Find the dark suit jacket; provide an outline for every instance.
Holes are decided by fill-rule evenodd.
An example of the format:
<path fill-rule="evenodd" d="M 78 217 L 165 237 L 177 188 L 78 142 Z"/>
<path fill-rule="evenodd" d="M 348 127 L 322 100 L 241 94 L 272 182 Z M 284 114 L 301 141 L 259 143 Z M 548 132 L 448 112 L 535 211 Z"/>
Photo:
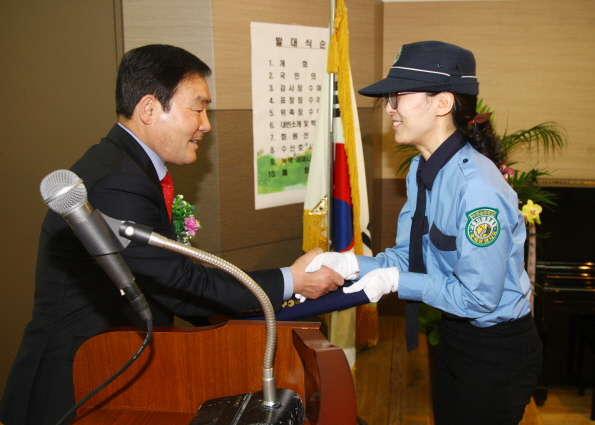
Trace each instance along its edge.
<path fill-rule="evenodd" d="M 26 328 L 20 349 L 8 379 L 0 412 L 0 420 L 4 425 L 55 424 L 74 404 L 72 377 L 72 362 L 77 349 L 87 339 L 108 328 L 135 325 L 142 327 L 144 323 L 77 238 L 63 218 L 49 210 L 42 225 L 38 254 L 33 318 Z M 218 314 L 262 314 L 257 300 L 242 284 L 222 271 L 195 264 L 187 257 L 158 248 L 131 244 L 121 253 L 150 304 L 155 326 L 172 326 L 174 314 L 189 319 Z M 166 237 L 176 239 L 169 219 L 156 171 L 144 150 L 125 130 L 116 125 L 100 143 L 91 147 L 71 169 L 84 180 L 90 205 L 111 217 L 146 225 Z M 276 309 L 280 309 L 283 293 L 283 277 L 279 269 L 249 273 L 254 280 L 262 286 Z"/>

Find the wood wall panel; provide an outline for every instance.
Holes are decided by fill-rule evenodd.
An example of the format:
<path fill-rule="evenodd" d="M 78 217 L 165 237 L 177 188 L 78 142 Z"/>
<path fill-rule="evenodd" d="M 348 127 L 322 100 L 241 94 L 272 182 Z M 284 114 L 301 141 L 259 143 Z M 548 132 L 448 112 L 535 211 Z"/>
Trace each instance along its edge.
<path fill-rule="evenodd" d="M 525 129 L 542 122 L 555 121 L 565 126 L 569 135 L 569 145 L 562 155 L 551 158 L 540 157 L 538 167 L 549 169 L 556 178 L 595 179 L 595 145 L 590 118 L 595 112 L 595 106 L 587 100 L 595 96 L 595 56 L 591 54 L 595 49 L 595 2 L 588 0 L 524 0 L 520 1 L 399 2 L 384 3 L 384 67 L 387 71 L 402 44 L 417 41 L 434 39 L 453 43 L 472 50 L 476 56 L 481 98 L 496 112 L 497 131 L 501 133 Z M 391 134 L 385 142 L 383 177 L 395 176 L 397 158 L 392 156 Z M 537 165 L 537 158 L 523 155 L 512 159 L 520 162 L 525 169 Z M 389 123 L 385 120 L 385 135 L 389 132 Z"/>
<path fill-rule="evenodd" d="M 302 204 L 296 204 L 258 210 L 254 210 L 254 200 L 252 128 L 252 115 L 250 110 L 237 110 L 233 111 L 218 111 L 219 131 L 218 135 L 220 170 L 219 180 L 220 184 L 222 232 L 222 244 L 225 250 L 233 250 L 250 246 L 272 243 L 279 240 L 284 240 L 301 237 L 301 219 L 303 208 Z"/>
<path fill-rule="evenodd" d="M 319 27 L 328 27 L 330 19 L 330 0 L 218 0 L 213 2 L 213 29 L 215 60 L 217 68 L 218 109 L 252 109 L 250 22 L 258 22 Z M 380 0 L 345 0 L 348 11 L 350 34 L 350 53 L 354 83 L 356 89 L 372 83 L 374 79 L 374 58 L 381 54 L 380 45 L 374 43 L 375 14 L 380 6 Z"/>
<path fill-rule="evenodd" d="M 394 247 L 396 242 L 396 233 L 398 217 L 400 212 L 407 200 L 406 193 L 406 185 L 404 179 L 374 179 L 373 183 L 374 189 L 374 203 L 372 204 L 373 218 L 373 231 L 374 237 L 372 241 L 374 255 L 385 250 L 385 249 Z"/>
<path fill-rule="evenodd" d="M 211 4 L 212 0 L 121 0 L 124 25 L 124 47 L 125 51 L 145 45 L 154 43 L 175 45 L 183 48 L 195 54 L 214 71 L 210 81 L 211 94 L 213 99 L 212 108 L 216 108 L 216 83 L 217 73 L 215 67 L 213 51 L 213 36 Z"/>
<path fill-rule="evenodd" d="M 91 146 L 105 136 L 114 123 L 115 113 L 114 91 L 117 65 L 115 0 L 83 2 L 76 0 L 50 0 L 42 2 L 27 0 L 5 0 L 0 3 L 0 87 L 3 109 L 0 125 L 0 140 L 2 144 L 0 163 L 2 214 L 0 237 L 4 242 L 0 250 L 1 299 L 0 320 L 0 399 L 3 393 L 5 381 L 19 346 L 25 324 L 30 321 L 33 302 L 35 266 L 40 227 L 47 210 L 40 197 L 39 186 L 43 178 L 54 170 L 68 168 Z"/>

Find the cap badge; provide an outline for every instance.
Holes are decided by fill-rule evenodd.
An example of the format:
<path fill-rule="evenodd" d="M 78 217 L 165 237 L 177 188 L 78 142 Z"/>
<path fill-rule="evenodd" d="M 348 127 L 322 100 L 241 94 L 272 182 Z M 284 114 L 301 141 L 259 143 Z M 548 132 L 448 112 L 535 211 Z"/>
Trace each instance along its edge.
<path fill-rule="evenodd" d="M 393 67 L 396 64 L 401 55 L 402 51 L 402 47 L 401 47 L 393 63 Z"/>

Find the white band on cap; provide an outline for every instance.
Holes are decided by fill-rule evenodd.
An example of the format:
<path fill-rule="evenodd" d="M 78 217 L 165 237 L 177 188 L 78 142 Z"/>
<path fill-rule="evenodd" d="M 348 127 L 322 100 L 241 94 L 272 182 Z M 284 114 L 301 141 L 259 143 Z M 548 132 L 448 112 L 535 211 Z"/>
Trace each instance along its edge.
<path fill-rule="evenodd" d="M 396 66 L 394 66 L 390 68 L 394 68 L 407 70 L 423 72 L 437 74 L 448 76 L 450 77 L 451 75 L 447 73 L 438 72 L 412 68 Z"/>
<path fill-rule="evenodd" d="M 448 76 L 451 77 L 451 74 L 433 71 L 419 69 L 404 67 L 397 66 L 393 66 L 390 68 L 397 69 L 401 69 L 414 71 L 430 73 Z M 461 78 L 473 78 L 477 79 L 477 77 L 475 76 L 461 76 Z"/>

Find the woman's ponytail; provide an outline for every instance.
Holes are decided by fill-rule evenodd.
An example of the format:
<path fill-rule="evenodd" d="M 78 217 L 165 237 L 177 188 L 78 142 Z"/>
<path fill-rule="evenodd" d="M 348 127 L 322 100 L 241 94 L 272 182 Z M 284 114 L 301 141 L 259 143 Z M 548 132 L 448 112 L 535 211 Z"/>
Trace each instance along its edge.
<path fill-rule="evenodd" d="M 493 128 L 489 119 L 489 115 L 485 114 L 477 115 L 476 109 L 477 105 L 477 96 L 471 95 L 453 93 L 455 100 L 452 110 L 453 120 L 456 128 L 462 132 L 466 140 L 477 150 L 492 161 L 499 169 L 501 165 L 506 164 L 506 152 L 502 149 L 501 144 Z"/>

